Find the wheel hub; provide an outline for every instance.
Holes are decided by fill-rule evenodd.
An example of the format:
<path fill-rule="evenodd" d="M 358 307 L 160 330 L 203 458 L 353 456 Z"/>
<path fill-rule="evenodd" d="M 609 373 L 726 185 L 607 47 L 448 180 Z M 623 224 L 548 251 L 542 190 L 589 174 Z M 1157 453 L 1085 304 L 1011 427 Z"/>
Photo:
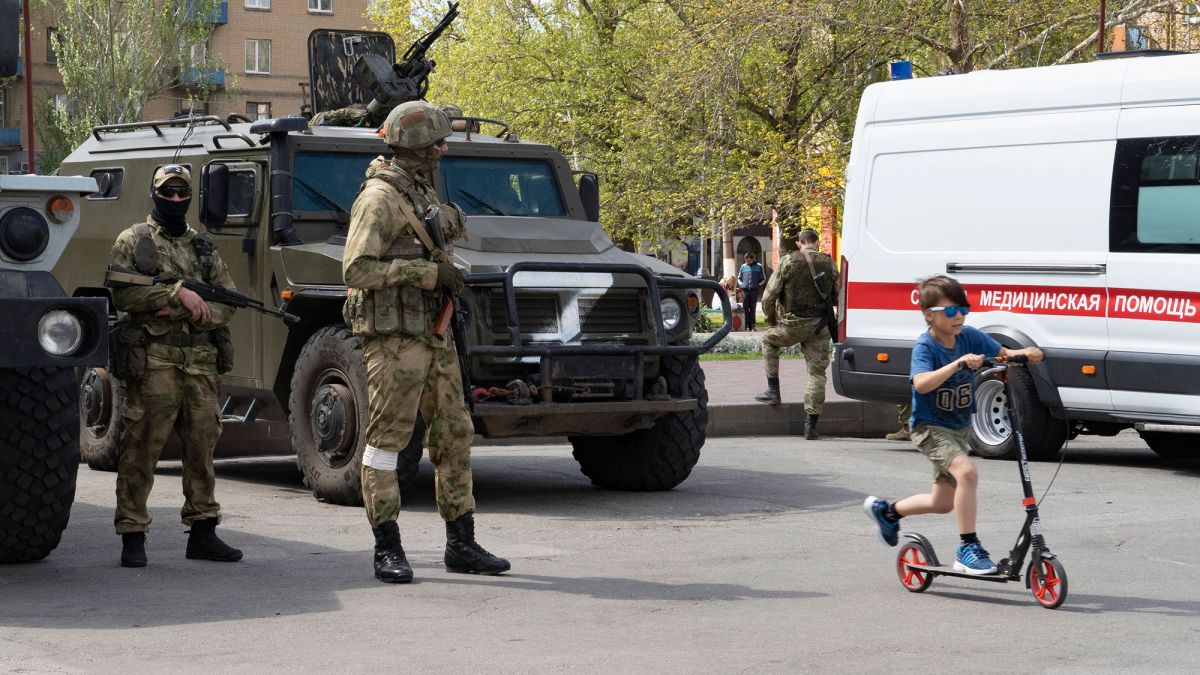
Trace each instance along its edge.
<path fill-rule="evenodd" d="M 310 414 L 312 429 L 320 451 L 332 465 L 346 459 L 353 448 L 354 438 L 354 430 L 347 420 L 357 420 L 355 404 L 349 388 L 339 383 L 327 383 L 318 388 L 314 394 Z"/>
<path fill-rule="evenodd" d="M 103 425 L 109 418 L 111 414 L 111 398 L 109 394 L 110 379 L 107 370 L 102 368 L 89 368 L 83 376 L 80 387 L 80 400 L 86 426 L 91 427 Z"/>
<path fill-rule="evenodd" d="M 988 380 L 979 384 L 976 390 L 976 410 L 973 420 L 974 429 L 979 439 L 989 445 L 1000 445 L 1009 439 L 1012 431 L 1008 408 L 1008 402 L 1004 384 L 998 380 Z"/>

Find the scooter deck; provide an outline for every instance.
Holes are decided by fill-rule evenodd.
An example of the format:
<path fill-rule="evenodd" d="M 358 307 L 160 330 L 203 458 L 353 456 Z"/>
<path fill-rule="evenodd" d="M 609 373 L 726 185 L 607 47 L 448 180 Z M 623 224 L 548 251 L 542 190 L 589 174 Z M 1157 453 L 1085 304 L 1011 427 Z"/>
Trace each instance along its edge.
<path fill-rule="evenodd" d="M 965 578 L 976 580 L 1004 583 L 1011 581 L 1016 581 L 1020 578 L 1015 578 L 998 573 L 1000 572 L 983 575 L 975 575 L 957 571 L 951 566 L 941 566 L 927 565 L 912 563 L 905 563 L 908 569 L 925 572 L 933 576 L 947 576 Z"/>

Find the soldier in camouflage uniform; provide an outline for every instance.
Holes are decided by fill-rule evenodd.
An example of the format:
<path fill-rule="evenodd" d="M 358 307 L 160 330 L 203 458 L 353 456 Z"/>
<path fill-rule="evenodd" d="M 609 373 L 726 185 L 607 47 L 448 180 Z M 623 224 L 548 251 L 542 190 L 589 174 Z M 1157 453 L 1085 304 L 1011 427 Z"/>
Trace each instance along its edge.
<path fill-rule="evenodd" d="M 817 251 L 819 237 L 814 230 L 806 229 L 799 236 L 800 249 L 790 254 L 781 261 L 778 269 L 768 282 L 762 300 L 764 318 L 771 327 L 763 338 L 763 351 L 768 387 L 756 400 L 776 405 L 781 402 L 779 382 L 779 353 L 781 349 L 800 343 L 807 365 L 808 380 L 805 396 L 806 421 L 805 438 L 811 440 L 819 439 L 816 427 L 825 400 L 826 374 L 830 359 L 832 326 L 827 319 L 827 308 L 837 305 L 837 271 L 831 256 Z"/>
<path fill-rule="evenodd" d="M 186 557 L 234 563 L 242 558 L 242 552 L 227 545 L 214 534 L 221 510 L 214 496 L 213 452 L 221 431 L 218 409 L 218 351 L 212 333 L 229 322 L 235 309 L 221 304 L 209 304 L 183 285 L 159 283 L 148 286 L 129 286 L 112 290 L 115 308 L 128 314 L 128 325 L 122 343 L 138 343 L 138 351 L 114 352 L 114 360 L 136 352 L 138 364 L 129 369 L 136 374 L 128 379 L 117 479 L 115 526 L 123 541 L 121 564 L 130 567 L 146 566 L 145 539 L 151 520 L 146 504 L 161 450 L 172 429 L 177 432 L 182 450 L 184 504 L 180 515 L 190 529 Z M 201 280 L 230 289 L 235 288 L 229 272 L 210 241 L 187 225 L 186 214 L 191 197 L 191 172 L 182 165 L 167 165 L 157 170 L 153 178 L 154 210 L 146 222 L 133 225 L 119 235 L 111 251 L 112 264 L 148 275 L 171 275 Z"/>
<path fill-rule="evenodd" d="M 401 496 L 395 471 L 399 455 L 412 435 L 418 413 L 427 424 L 429 458 L 435 466 L 436 497 L 439 513 L 446 523 L 447 542 L 443 560 L 449 571 L 498 574 L 510 569 L 509 562 L 486 551 L 475 542 L 470 448 L 475 429 L 465 404 L 458 362 L 451 335 L 434 333 L 434 317 L 449 296 L 463 289 L 463 275 L 429 239 L 423 219 L 435 205 L 441 211 L 446 243 L 458 238 L 463 232 L 463 214 L 454 204 L 441 204 L 432 182 L 451 130 L 445 114 L 424 101 L 403 103 L 390 113 L 380 132 L 393 152 L 391 160 L 379 157 L 371 164 L 351 212 L 342 270 L 348 293 L 343 316 L 356 335 L 362 336 L 367 375 L 369 418 L 361 481 L 367 515 L 375 536 L 374 575 L 383 582 L 408 583 L 414 575 L 402 548 L 397 522 Z"/>

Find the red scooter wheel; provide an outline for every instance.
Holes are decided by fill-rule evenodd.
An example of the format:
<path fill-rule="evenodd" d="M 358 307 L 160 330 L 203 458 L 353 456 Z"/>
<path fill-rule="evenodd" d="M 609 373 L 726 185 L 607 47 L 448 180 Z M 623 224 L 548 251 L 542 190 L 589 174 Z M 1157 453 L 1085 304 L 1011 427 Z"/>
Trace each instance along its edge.
<path fill-rule="evenodd" d="M 1068 589 L 1067 578 L 1064 568 L 1057 558 L 1042 558 L 1031 561 L 1027 569 L 1027 582 L 1036 600 L 1043 606 L 1050 609 L 1057 608 L 1065 601 Z"/>
<path fill-rule="evenodd" d="M 897 556 L 897 571 L 899 579 L 904 588 L 912 592 L 922 592 L 930 586 L 933 576 L 928 572 L 912 569 L 908 565 L 913 564 L 928 565 L 931 557 L 923 544 L 912 540 L 903 542 Z"/>

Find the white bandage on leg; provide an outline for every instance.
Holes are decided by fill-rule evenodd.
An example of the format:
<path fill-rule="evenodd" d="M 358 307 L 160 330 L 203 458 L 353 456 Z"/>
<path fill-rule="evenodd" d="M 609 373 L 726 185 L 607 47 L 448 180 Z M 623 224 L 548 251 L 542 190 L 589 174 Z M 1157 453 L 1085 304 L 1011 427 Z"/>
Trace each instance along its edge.
<path fill-rule="evenodd" d="M 382 470 L 390 470 L 394 471 L 397 467 L 398 461 L 398 453 L 386 451 L 372 446 L 368 444 L 365 449 L 362 462 L 364 466 Z"/>

